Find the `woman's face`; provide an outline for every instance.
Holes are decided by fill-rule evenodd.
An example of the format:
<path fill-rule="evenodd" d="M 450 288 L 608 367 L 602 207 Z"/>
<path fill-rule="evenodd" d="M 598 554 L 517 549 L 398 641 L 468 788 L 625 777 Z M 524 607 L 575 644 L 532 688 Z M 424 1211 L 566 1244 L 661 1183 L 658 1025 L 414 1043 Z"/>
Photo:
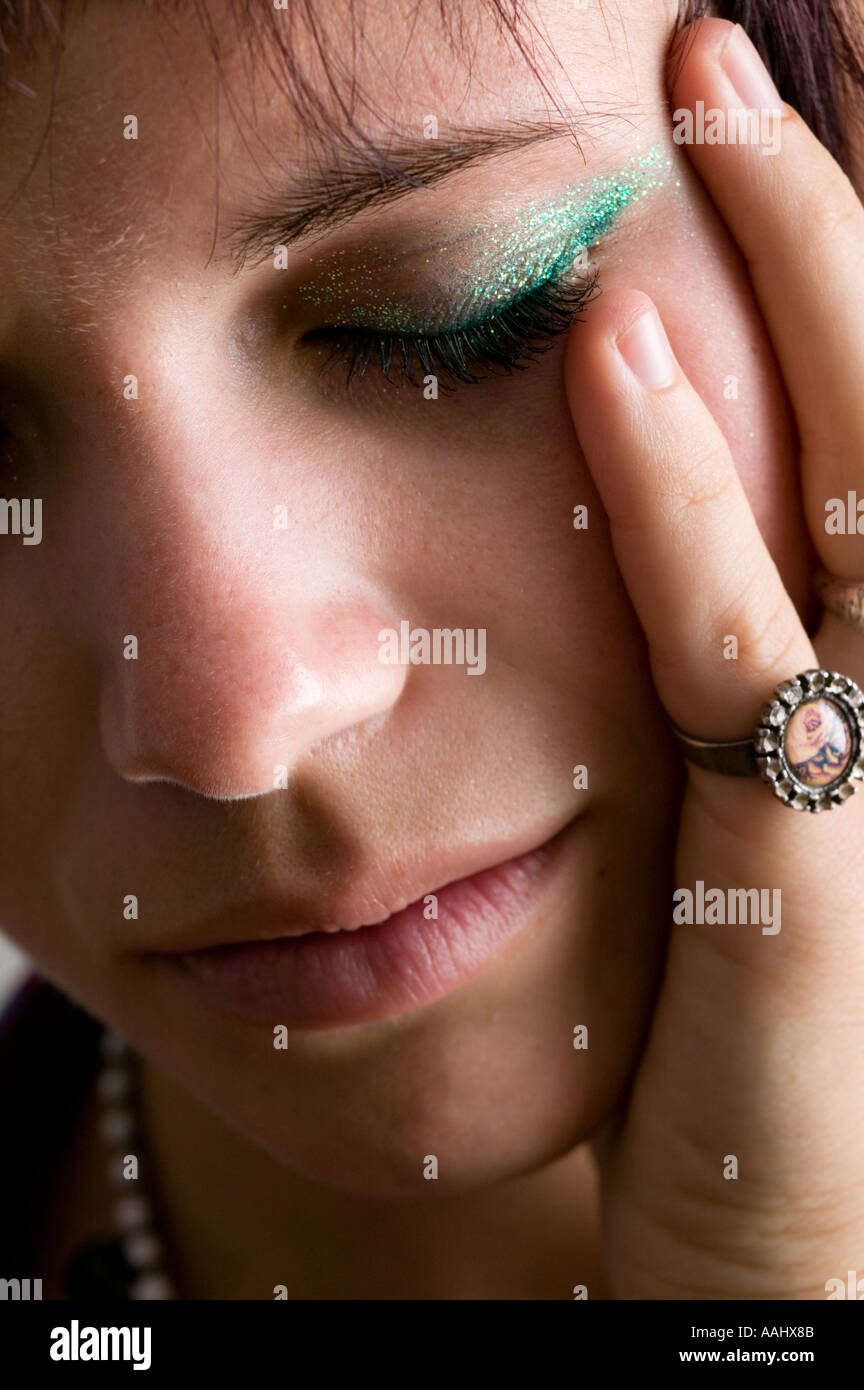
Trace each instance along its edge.
<path fill-rule="evenodd" d="M 3 113 L 0 368 L 9 438 L 0 493 L 42 501 L 42 543 L 0 534 L 0 817 L 0 920 L 50 977 L 237 1129 L 300 1172 L 355 1191 L 413 1193 L 425 1154 L 439 1157 L 439 1190 L 485 1183 L 548 1162 L 588 1135 L 621 1097 L 650 1013 L 664 946 L 680 772 L 562 390 L 563 336 L 525 370 L 434 393 L 369 370 L 346 383 L 354 349 L 331 328 L 453 327 L 502 302 L 601 213 L 605 233 L 590 257 L 602 287 L 637 286 L 655 298 L 679 358 L 726 433 L 760 524 L 791 592 L 803 603 L 806 559 L 788 407 L 739 255 L 673 137 L 662 72 L 677 3 L 548 3 L 537 9 L 539 73 L 579 133 L 526 140 L 561 118 L 523 60 L 473 0 L 459 7 L 460 39 L 383 1 L 365 6 L 362 32 L 343 5 L 327 6 L 323 22 L 336 85 L 356 74 L 359 128 L 406 167 L 452 171 L 393 200 L 385 180 L 365 212 L 352 194 L 365 167 L 363 145 L 349 156 L 297 114 L 269 66 L 233 40 L 227 7 L 210 7 L 223 42 L 221 78 L 195 17 L 99 3 L 72 9 L 52 102 L 53 54 L 9 65 L 39 96 L 7 95 Z M 560 834 L 550 855 L 505 869 L 486 892 L 486 932 L 459 919 L 459 890 L 393 946 L 325 936 L 280 948 L 243 993 L 177 964 L 182 949 L 375 920 L 454 881 L 531 851 Z M 485 630 L 485 666 L 381 661 L 381 631 Z M 337 110 L 307 35 L 297 26 L 293 56 L 329 111 Z M 282 201 L 285 226 L 264 228 L 240 269 L 239 238 Z M 327 195 L 342 220 L 328 229 L 301 216 Z"/>

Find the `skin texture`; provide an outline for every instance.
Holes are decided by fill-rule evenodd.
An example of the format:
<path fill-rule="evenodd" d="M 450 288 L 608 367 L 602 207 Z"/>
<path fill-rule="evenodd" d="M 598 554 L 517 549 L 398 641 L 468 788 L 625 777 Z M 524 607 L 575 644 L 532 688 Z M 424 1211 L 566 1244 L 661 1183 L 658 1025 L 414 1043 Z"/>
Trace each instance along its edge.
<path fill-rule="evenodd" d="M 3 491 L 45 498 L 44 544 L 0 550 L 0 703 L 9 714 L 0 745 L 0 920 L 53 980 L 130 1039 L 143 1056 L 146 1117 L 182 1296 L 263 1298 L 280 1282 L 303 1297 L 566 1297 L 581 1283 L 595 1296 L 761 1296 L 744 1260 L 727 1268 L 709 1238 L 723 1226 L 721 1159 L 742 1135 L 763 1152 L 762 1184 L 741 1199 L 742 1229 L 794 1146 L 790 1127 L 825 1079 L 817 1066 L 765 1157 L 749 1109 L 779 1085 L 769 1066 L 729 1133 L 692 1107 L 741 1006 L 739 945 L 679 947 L 627 1125 L 618 1117 L 655 1009 L 673 882 L 781 883 L 787 843 L 799 857 L 838 830 L 769 805 L 764 791 L 694 775 L 675 861 L 683 773 L 662 712 L 706 737 L 743 737 L 773 682 L 816 663 L 799 629 L 812 550 L 801 511 L 793 414 L 741 253 L 684 151 L 672 144 L 663 66 L 676 7 L 629 3 L 614 20 L 565 4 L 541 11 L 559 64 L 549 72 L 573 116 L 595 113 L 579 149 L 565 139 L 507 156 L 370 214 L 314 250 L 415 235 L 418 227 L 547 193 L 667 140 L 681 184 L 646 201 L 597 254 L 604 293 L 571 335 L 566 382 L 564 341 L 528 371 L 431 401 L 384 383 L 346 392 L 298 338 L 317 321 L 291 294 L 307 267 L 308 248 L 277 274 L 268 261 L 238 277 L 213 250 L 215 73 L 197 23 L 90 7 L 69 26 L 50 141 L 21 189 L 46 123 L 51 59 L 15 71 L 42 95 L 33 104 L 6 99 L 11 150 L 2 170 L 2 366 L 18 441 Z M 225 1019 L 158 972 L 151 955 L 198 919 L 265 896 L 328 914 L 383 911 L 465 872 L 537 846 L 577 817 L 565 854 L 527 932 L 455 993 L 399 1017 L 350 1028 L 298 1032 L 276 1053 L 269 1030 Z M 656 454 L 674 462 L 712 434 L 703 410 L 656 423 L 605 353 L 646 302 L 656 304 L 682 369 L 724 436 L 741 482 L 734 516 L 720 515 L 715 535 L 747 536 L 767 575 L 757 603 L 729 613 L 745 658 L 724 675 L 708 580 L 734 563 L 694 542 L 675 555 L 655 512 Z M 541 96 L 523 64 L 470 8 L 473 67 L 422 25 L 415 34 L 373 5 L 357 64 L 380 109 L 363 115 L 369 133 L 420 128 L 426 112 L 465 126 L 539 111 Z M 241 48 L 228 44 L 223 66 L 244 120 L 219 107 L 220 217 L 241 216 L 268 178 L 305 169 L 307 134 L 266 75 L 249 88 Z M 387 668 L 376 661 L 375 633 L 409 615 L 414 625 L 487 626 L 489 667 L 478 681 L 444 668 Z M 45 1260 L 52 1271 L 77 1237 L 109 1221 L 90 1106 L 45 1234 Z M 744 996 L 751 1026 L 716 1083 L 734 1113 L 763 1001 L 753 985 Z M 611 1120 L 601 1152 L 608 1198 L 607 1274 L 602 1273 L 589 1139 Z M 698 1171 L 677 1170 L 697 1209 L 676 1198 L 669 1164 L 699 1134 Z M 764 626 L 781 607 L 790 643 L 764 654 Z M 848 633 L 833 628 L 830 660 L 855 677 Z M 791 997 L 803 1010 L 812 950 L 788 947 L 802 981 Z M 784 1270 L 790 1297 L 819 1284 L 818 1268 L 795 1284 L 793 1248 Z M 743 806 L 757 830 L 749 851 L 734 836 Z M 842 850 L 860 821 L 858 805 L 840 811 Z M 752 977 L 780 1008 L 781 983 L 767 971 Z M 272 792 L 273 764 L 289 765 L 289 789 Z M 830 493 L 808 472 L 812 513 Z M 127 112 L 139 116 L 139 141 L 120 138 Z M 575 503 L 589 505 L 588 531 L 570 526 Z M 287 533 L 269 523 L 278 503 L 290 505 Z M 589 789 L 573 791 L 573 764 L 588 765 Z M 421 1178 L 426 1154 L 439 1156 L 438 1183 Z M 573 1051 L 574 1025 L 588 1024 L 589 1050 Z M 123 661 L 124 635 L 138 636 L 139 661 Z M 662 640 L 658 615 L 677 611 L 693 598 Z M 781 1197 L 799 1197 L 804 1179 L 792 1171 Z M 128 372 L 140 378 L 139 400 L 122 397 Z M 121 914 L 128 893 L 139 895 L 139 920 Z M 653 1206 L 638 1193 L 647 1155 Z M 823 185 L 834 172 L 806 146 Z M 765 615 L 780 580 L 789 598 Z M 827 1187 L 849 1193 L 845 1169 Z M 660 1255 L 680 1271 L 669 1287 Z"/>
<path fill-rule="evenodd" d="M 607 1268 L 617 1298 L 823 1298 L 845 1261 L 859 1259 L 864 1233 L 860 1172 L 860 998 L 863 798 L 857 796 L 836 815 L 794 817 L 758 785 L 693 769 L 685 796 L 676 855 L 676 881 L 733 885 L 770 882 L 784 897 L 783 934 L 697 926 L 676 928 L 650 1039 L 627 1105 L 601 1141 Z M 630 291 L 608 296 L 583 339 L 569 339 L 567 373 L 575 422 L 602 489 L 616 553 L 650 644 L 655 687 L 677 723 L 702 710 L 701 736 L 724 739 L 770 686 L 818 665 L 862 681 L 864 662 L 860 632 L 827 612 L 812 644 L 755 526 L 726 443 L 674 358 L 647 390 L 628 368 L 623 344 L 652 302 Z M 864 210 L 854 189 L 792 110 L 776 101 L 782 116 L 782 153 L 768 171 L 754 146 L 692 146 L 692 157 L 743 248 L 795 407 L 801 439 L 801 478 L 811 536 L 823 565 L 836 575 L 859 575 L 864 558 L 860 536 L 825 534 L 826 500 L 856 483 L 864 426 L 858 382 L 864 360 L 863 287 L 854 267 L 864 232 Z M 743 32 L 713 20 L 700 27 L 673 91 L 674 102 L 731 107 L 739 90 L 766 89 L 766 74 Z M 737 663 L 718 661 L 718 631 L 728 626 L 741 635 Z M 698 555 L 704 580 L 697 594 L 678 582 Z M 806 231 L 820 250 L 818 266 L 800 254 Z M 799 309 L 815 335 L 806 348 L 797 330 Z M 812 352 L 812 341 L 844 345 L 823 357 Z M 733 1181 L 723 1171 L 732 1156 L 741 1164 Z M 652 461 L 654 487 L 644 485 Z"/>

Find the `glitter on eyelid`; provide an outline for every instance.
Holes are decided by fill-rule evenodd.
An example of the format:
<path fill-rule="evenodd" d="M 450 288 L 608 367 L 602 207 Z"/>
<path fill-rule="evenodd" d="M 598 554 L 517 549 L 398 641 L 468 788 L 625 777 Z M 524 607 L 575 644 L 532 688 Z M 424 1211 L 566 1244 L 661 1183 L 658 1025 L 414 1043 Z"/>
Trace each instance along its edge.
<path fill-rule="evenodd" d="M 339 250 L 319 259 L 315 273 L 299 290 L 300 299 L 328 313 L 328 326 L 365 328 L 386 332 L 420 334 L 462 329 L 483 321 L 566 270 L 583 248 L 587 251 L 611 231 L 627 207 L 666 183 L 674 165 L 667 147 L 659 144 L 636 156 L 615 173 L 569 185 L 556 199 L 521 206 L 512 218 L 477 226 L 424 252 L 417 249 L 358 258 Z M 382 284 L 403 261 L 402 277 L 417 277 L 416 263 L 422 258 L 422 264 L 436 269 L 425 296 L 421 287 L 398 296 Z"/>

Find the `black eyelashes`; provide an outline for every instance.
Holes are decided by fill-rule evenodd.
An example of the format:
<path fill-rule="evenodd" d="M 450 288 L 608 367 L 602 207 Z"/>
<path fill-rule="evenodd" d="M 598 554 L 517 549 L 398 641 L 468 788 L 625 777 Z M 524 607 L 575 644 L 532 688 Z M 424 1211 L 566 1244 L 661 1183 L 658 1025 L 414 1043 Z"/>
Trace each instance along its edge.
<path fill-rule="evenodd" d="M 322 365 L 326 370 L 338 365 L 345 370 L 348 383 L 363 378 L 370 368 L 377 369 L 390 384 L 406 383 L 420 388 L 431 375 L 436 378 L 439 389 L 452 390 L 460 383 L 474 384 L 488 377 L 522 370 L 553 345 L 554 340 L 569 329 L 598 291 L 597 272 L 577 283 L 567 283 L 564 276 L 544 282 L 493 316 L 462 328 L 425 334 L 398 333 L 362 327 L 322 327 L 305 335 L 304 343 L 329 344 L 332 349 Z"/>

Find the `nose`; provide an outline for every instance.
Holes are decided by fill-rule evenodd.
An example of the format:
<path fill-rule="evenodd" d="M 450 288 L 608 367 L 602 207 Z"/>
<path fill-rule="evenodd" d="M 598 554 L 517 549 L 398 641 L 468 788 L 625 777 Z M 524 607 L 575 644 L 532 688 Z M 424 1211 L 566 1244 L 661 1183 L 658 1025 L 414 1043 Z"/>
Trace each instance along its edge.
<path fill-rule="evenodd" d="M 232 447 L 232 480 L 201 457 L 201 441 L 185 443 L 175 432 L 169 459 L 148 458 L 149 487 L 129 483 L 135 469 L 124 470 L 124 496 L 93 560 L 98 572 L 89 579 L 102 592 L 100 646 L 104 655 L 99 717 L 103 751 L 116 772 L 130 783 L 168 781 L 209 797 L 232 799 L 263 794 L 281 786 L 314 744 L 387 713 L 401 696 L 406 668 L 381 663 L 378 631 L 399 624 L 390 604 L 369 579 L 352 522 L 341 519 L 323 470 L 307 463 L 295 470 L 286 506 L 286 461 Z M 208 432 L 207 451 L 214 450 L 214 433 Z M 152 487 L 155 472 L 163 486 Z"/>
<path fill-rule="evenodd" d="M 174 598 L 170 609 L 155 610 L 158 587 L 153 587 L 122 635 L 122 652 L 103 684 L 100 715 L 103 746 L 110 763 L 123 778 L 132 782 L 170 781 L 210 797 L 234 799 L 262 794 L 282 785 L 309 748 L 327 737 L 351 729 L 387 711 L 401 694 L 403 671 L 377 662 L 376 630 L 381 625 L 361 598 L 304 605 L 271 597 L 251 601 L 233 590 L 212 590 L 190 615 L 185 602 Z"/>

